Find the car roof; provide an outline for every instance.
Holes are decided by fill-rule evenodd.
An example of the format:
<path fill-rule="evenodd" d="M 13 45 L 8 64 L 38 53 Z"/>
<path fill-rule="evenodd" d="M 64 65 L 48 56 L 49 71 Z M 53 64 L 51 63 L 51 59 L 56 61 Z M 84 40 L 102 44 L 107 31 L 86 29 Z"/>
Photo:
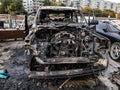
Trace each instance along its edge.
<path fill-rule="evenodd" d="M 73 7 L 69 7 L 57 6 L 42 6 L 38 8 L 41 10 L 78 10 L 78 9 Z"/>

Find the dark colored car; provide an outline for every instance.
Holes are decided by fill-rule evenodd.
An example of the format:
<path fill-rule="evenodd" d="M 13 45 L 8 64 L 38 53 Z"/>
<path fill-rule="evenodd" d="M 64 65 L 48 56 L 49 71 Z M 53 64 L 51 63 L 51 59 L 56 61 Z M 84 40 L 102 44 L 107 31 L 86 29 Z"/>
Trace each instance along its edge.
<path fill-rule="evenodd" d="M 42 79 L 49 78 L 62 78 L 71 77 L 82 76 L 86 75 L 97 74 L 102 71 L 106 69 L 108 62 L 107 57 L 107 53 L 109 49 L 109 39 L 89 29 L 88 25 L 81 11 L 75 8 L 69 7 L 48 6 L 44 6 L 46 7 L 40 7 L 37 12 L 33 26 L 31 30 L 28 34 L 25 39 L 25 51 L 31 58 L 29 63 L 30 69 L 29 77 L 38 77 Z M 90 23 L 95 25 L 98 23 L 96 22 L 92 22 Z"/>
<path fill-rule="evenodd" d="M 110 50 L 110 54 L 109 52 L 111 59 L 119 61 L 117 60 L 120 60 L 120 30 L 115 27 L 115 26 L 108 22 L 99 22 L 99 23 L 96 27 L 96 31 L 100 34 L 110 39 L 111 43 Z"/>

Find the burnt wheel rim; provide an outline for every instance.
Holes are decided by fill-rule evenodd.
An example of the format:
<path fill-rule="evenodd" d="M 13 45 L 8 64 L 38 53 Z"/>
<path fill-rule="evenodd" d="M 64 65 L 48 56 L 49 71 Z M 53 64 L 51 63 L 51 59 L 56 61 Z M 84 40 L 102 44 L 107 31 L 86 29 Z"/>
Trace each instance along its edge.
<path fill-rule="evenodd" d="M 110 54 L 113 59 L 116 60 L 120 57 L 119 53 L 120 49 L 120 44 L 116 43 L 114 43 L 111 47 Z"/>

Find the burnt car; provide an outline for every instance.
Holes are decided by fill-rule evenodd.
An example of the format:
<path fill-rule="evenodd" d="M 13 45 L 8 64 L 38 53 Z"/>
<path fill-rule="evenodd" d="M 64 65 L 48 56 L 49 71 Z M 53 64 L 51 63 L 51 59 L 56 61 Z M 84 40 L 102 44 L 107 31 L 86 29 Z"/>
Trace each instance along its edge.
<path fill-rule="evenodd" d="M 97 74 L 101 72 L 107 68 L 108 61 L 107 56 L 109 49 L 110 42 L 107 38 L 95 32 L 95 30 L 91 30 L 89 26 L 90 24 L 95 25 L 98 23 L 95 21 L 90 22 L 88 26 L 88 24 L 85 19 L 84 16 L 81 11 L 75 8 L 69 7 L 49 6 L 44 6 L 39 8 L 36 14 L 35 20 L 30 32 L 27 29 L 28 34 L 25 39 L 25 51 L 31 58 L 29 64 L 30 69 L 29 76 L 29 77 L 33 78 L 38 77 L 42 79 L 49 78 L 60 78 L 75 77 L 80 76 Z"/>
<path fill-rule="evenodd" d="M 120 59 L 120 31 L 117 27 L 116 29 L 116 26 L 111 24 L 110 22 L 103 21 L 99 22 L 99 23 L 96 27 L 96 32 L 97 32 L 102 35 L 108 38 L 109 38 L 109 39 L 111 42 L 110 50 L 109 54 L 112 60 L 114 60 L 119 61 Z"/>

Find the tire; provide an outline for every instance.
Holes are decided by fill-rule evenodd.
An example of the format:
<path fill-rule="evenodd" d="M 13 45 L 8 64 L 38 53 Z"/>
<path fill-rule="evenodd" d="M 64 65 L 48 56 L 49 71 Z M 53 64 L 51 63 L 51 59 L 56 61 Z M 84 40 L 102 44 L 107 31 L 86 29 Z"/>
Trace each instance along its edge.
<path fill-rule="evenodd" d="M 120 61 L 120 43 L 119 42 L 116 42 L 112 43 L 110 50 L 110 54 L 109 52 L 110 55 L 110 57 L 112 60 L 119 61 Z"/>

